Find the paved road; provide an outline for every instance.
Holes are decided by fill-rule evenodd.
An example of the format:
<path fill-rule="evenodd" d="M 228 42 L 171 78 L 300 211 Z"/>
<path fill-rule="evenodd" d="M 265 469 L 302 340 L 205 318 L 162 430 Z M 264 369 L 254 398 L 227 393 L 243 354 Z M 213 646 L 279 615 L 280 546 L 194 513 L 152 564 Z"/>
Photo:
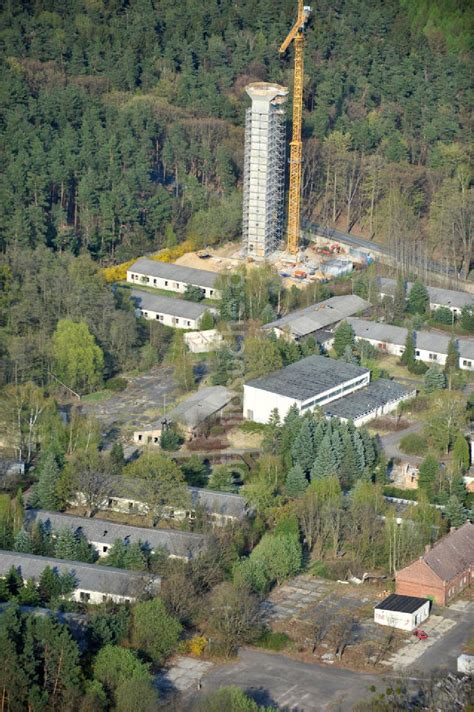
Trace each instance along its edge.
<path fill-rule="evenodd" d="M 444 669 L 452 671 L 456 671 L 456 662 L 457 658 L 462 652 L 462 646 L 474 637 L 474 603 L 470 603 L 463 611 L 454 611 L 451 607 L 445 615 L 457 621 L 457 624 L 444 635 L 422 655 L 416 660 L 416 670 L 422 672 L 428 672 L 434 669 Z"/>
<path fill-rule="evenodd" d="M 399 448 L 399 443 L 402 437 L 409 434 L 418 432 L 422 429 L 423 425 L 422 421 L 417 421 L 408 427 L 402 430 L 390 433 L 381 437 L 383 448 L 387 458 L 392 458 L 396 457 L 402 459 L 407 457 Z M 410 462 L 421 462 L 423 458 L 414 456 L 410 456 Z"/>
<path fill-rule="evenodd" d="M 223 686 L 236 685 L 243 689 L 260 704 L 274 705 L 277 709 L 287 712 L 326 712 L 333 711 L 344 712 L 352 710 L 354 703 L 371 697 L 370 686 L 382 682 L 381 678 L 322 665 L 301 663 L 281 654 L 270 653 L 247 649 L 242 649 L 236 662 L 213 669 L 202 678 L 202 689 L 204 693 L 213 691 Z"/>

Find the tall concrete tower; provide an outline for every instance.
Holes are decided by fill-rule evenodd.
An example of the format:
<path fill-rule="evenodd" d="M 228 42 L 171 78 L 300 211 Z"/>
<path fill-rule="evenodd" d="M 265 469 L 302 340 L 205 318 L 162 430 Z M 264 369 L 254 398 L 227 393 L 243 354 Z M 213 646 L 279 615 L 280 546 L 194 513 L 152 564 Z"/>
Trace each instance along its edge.
<path fill-rule="evenodd" d="M 246 91 L 253 102 L 246 112 L 243 208 L 243 254 L 258 260 L 265 260 L 277 249 L 282 237 L 283 225 L 286 134 L 285 123 L 285 105 L 288 94 L 288 88 L 272 83 L 256 82 L 247 86 Z"/>

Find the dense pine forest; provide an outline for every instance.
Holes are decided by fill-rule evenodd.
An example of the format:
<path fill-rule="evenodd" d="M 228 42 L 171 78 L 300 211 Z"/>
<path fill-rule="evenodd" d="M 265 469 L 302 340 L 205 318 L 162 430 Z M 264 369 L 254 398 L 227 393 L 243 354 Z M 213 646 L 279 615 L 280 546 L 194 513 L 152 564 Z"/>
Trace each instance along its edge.
<path fill-rule="evenodd" d="M 0 230 L 2 250 L 47 246 L 58 252 L 87 252 L 96 260 L 119 261 L 190 236 L 200 245 L 235 237 L 239 234 L 244 112 L 248 102 L 244 90 L 246 82 L 269 79 L 291 85 L 292 56 L 280 57 L 277 49 L 292 23 L 296 5 L 292 0 L 173 2 L 169 0 L 92 0 L 17 2 L 6 0 L 1 17 L 2 120 Z M 469 51 L 471 13 L 467 0 L 429 3 L 424 0 L 342 0 L 338 4 L 324 0 L 315 6 L 306 48 L 304 206 L 306 217 L 392 241 L 414 238 L 427 241 L 431 249 L 448 248 L 453 261 L 467 273 L 472 245 L 469 221 L 470 70 Z"/>

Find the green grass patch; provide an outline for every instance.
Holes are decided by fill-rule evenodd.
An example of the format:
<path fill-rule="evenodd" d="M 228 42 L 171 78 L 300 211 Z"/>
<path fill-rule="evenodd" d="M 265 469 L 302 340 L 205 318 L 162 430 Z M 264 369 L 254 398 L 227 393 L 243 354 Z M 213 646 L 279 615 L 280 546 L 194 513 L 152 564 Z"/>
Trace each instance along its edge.
<path fill-rule="evenodd" d="M 401 451 L 409 455 L 423 456 L 427 452 L 428 446 L 426 439 L 422 436 L 416 433 L 409 433 L 401 438 L 399 446 Z"/>
<path fill-rule="evenodd" d="M 112 397 L 114 391 L 104 389 L 99 391 L 85 395 L 80 399 L 84 402 L 102 402 L 107 400 Z"/>
<path fill-rule="evenodd" d="M 243 421 L 238 427 L 242 432 L 250 434 L 261 433 L 265 432 L 266 425 L 252 421 Z"/>
<path fill-rule="evenodd" d="M 276 632 L 269 630 L 265 630 L 263 634 L 254 642 L 255 646 L 268 650 L 279 651 L 286 649 L 291 642 L 291 638 L 284 632 Z"/>

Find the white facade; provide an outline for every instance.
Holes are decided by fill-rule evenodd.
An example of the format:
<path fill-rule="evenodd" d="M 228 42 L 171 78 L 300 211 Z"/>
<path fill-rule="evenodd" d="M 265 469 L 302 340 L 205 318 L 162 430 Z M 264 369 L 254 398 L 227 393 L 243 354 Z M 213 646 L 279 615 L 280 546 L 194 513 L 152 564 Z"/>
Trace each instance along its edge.
<path fill-rule="evenodd" d="M 353 419 L 354 425 L 357 427 L 361 427 L 365 425 L 376 418 L 384 416 L 394 412 L 402 402 L 410 400 L 416 397 L 416 388 L 414 390 L 402 397 L 395 399 L 375 408 L 369 413 Z M 345 419 L 341 417 L 340 420 L 344 421 Z"/>
<path fill-rule="evenodd" d="M 285 168 L 285 148 L 286 144 L 285 119 L 285 105 L 288 94 L 288 89 L 277 84 L 257 82 L 247 86 L 246 91 L 253 102 L 246 113 L 243 212 L 243 253 L 256 259 L 264 259 L 277 249 L 282 236 Z"/>
<path fill-rule="evenodd" d="M 166 263 L 146 258 L 141 258 L 127 269 L 127 281 L 137 287 L 143 285 L 153 288 L 178 293 L 184 293 L 189 286 L 201 288 L 205 298 L 219 299 L 221 295 L 215 287 L 215 282 L 218 276 L 215 272 L 188 267 L 171 263 Z"/>
<path fill-rule="evenodd" d="M 369 384 L 370 380 L 370 371 L 367 372 L 352 379 L 342 382 L 338 386 L 316 394 L 304 400 L 299 400 L 250 385 L 244 384 L 243 415 L 245 419 L 264 424 L 268 422 L 273 409 L 278 409 L 280 420 L 284 418 L 292 406 L 296 405 L 301 412 L 318 407 L 321 407 L 343 396 L 351 394 Z"/>
<path fill-rule="evenodd" d="M 167 313 L 163 310 L 155 311 L 150 308 L 145 309 L 140 309 L 140 315 L 148 320 L 155 320 L 166 326 L 182 329 L 198 329 L 205 311 L 213 311 L 204 309 L 202 315 L 197 318 L 189 318 L 181 316 L 177 316 L 172 313 Z"/>
<path fill-rule="evenodd" d="M 412 631 L 422 624 L 429 617 L 430 609 L 430 602 L 428 599 L 422 606 L 412 613 L 402 611 L 386 610 L 378 608 L 374 608 L 374 621 L 379 624 L 407 631 Z"/>

